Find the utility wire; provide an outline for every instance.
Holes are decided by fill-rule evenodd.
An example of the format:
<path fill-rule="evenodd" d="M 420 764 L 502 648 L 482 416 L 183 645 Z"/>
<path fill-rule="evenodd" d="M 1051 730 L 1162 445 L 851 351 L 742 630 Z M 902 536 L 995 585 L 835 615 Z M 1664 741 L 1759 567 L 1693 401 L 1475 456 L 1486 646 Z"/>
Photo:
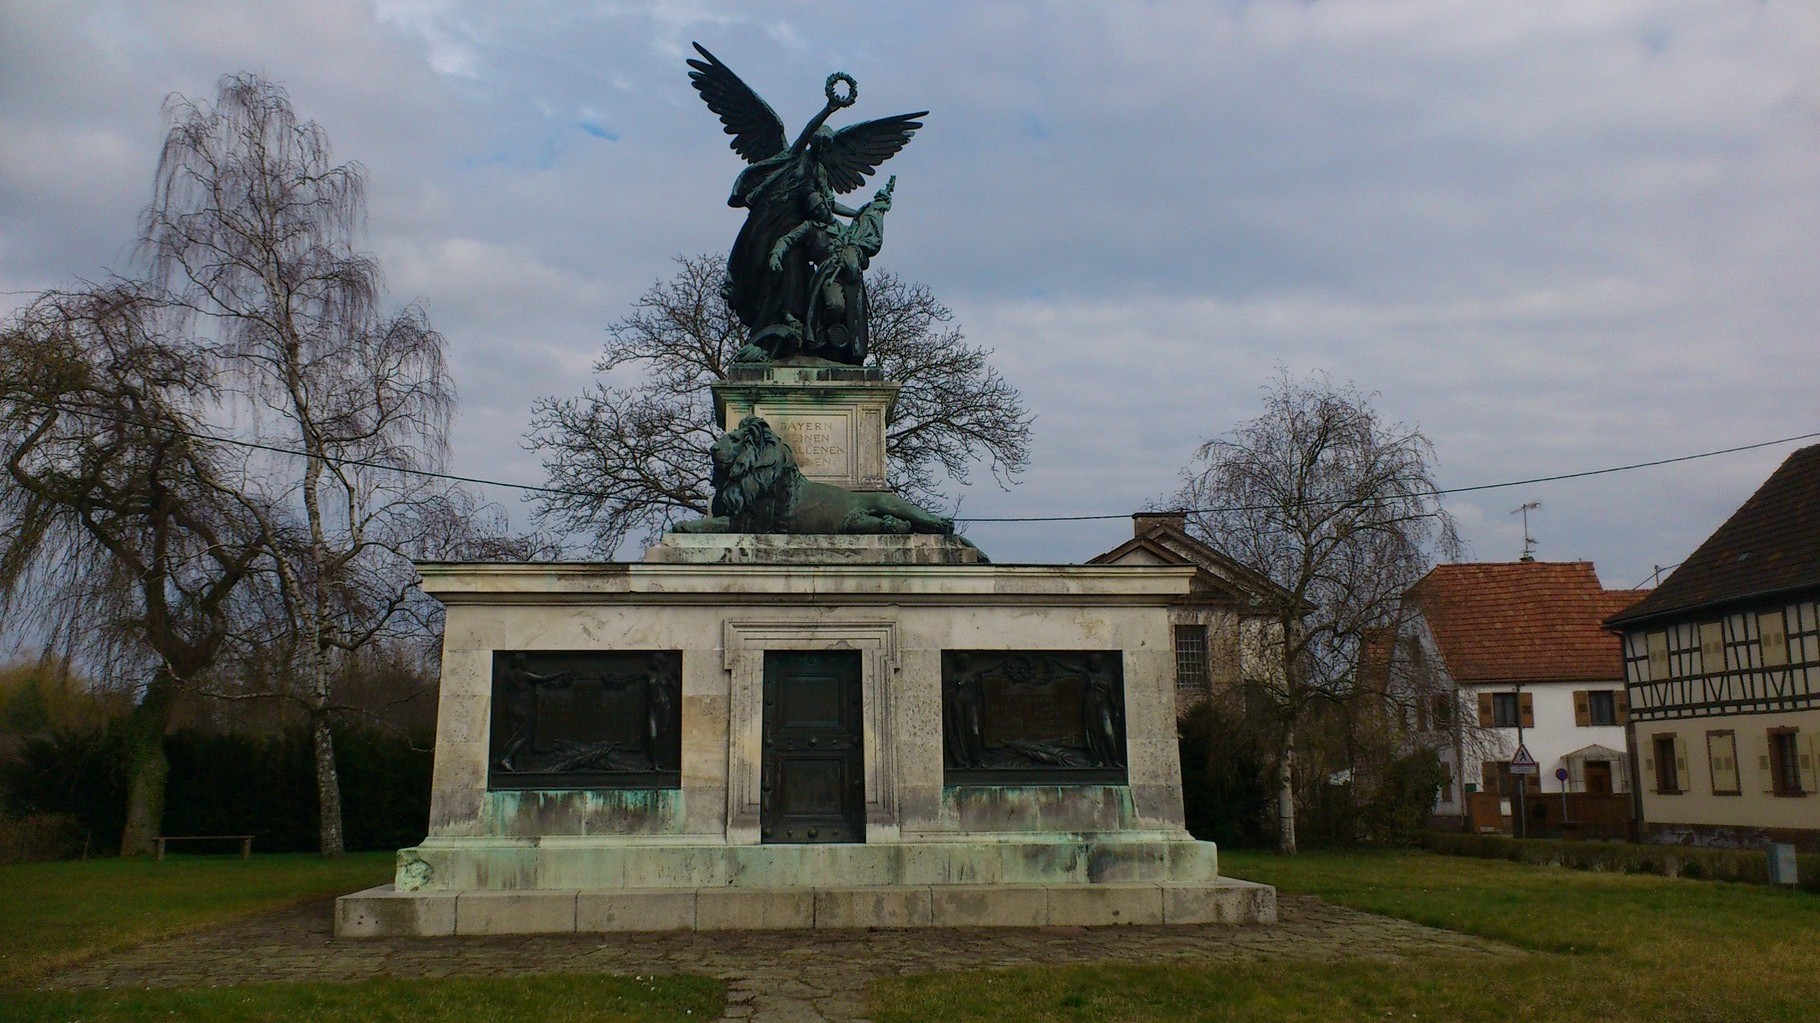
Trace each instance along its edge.
<path fill-rule="evenodd" d="M 160 424 L 150 424 L 114 416 L 104 412 L 26 398 L 14 398 L 20 403 L 92 418 L 100 421 L 142 429 L 155 429 L 174 435 L 202 441 L 303 458 L 312 457 L 307 451 L 233 437 L 227 437 Z M 334 461 L 339 464 L 438 479 L 576 497 L 594 497 L 599 495 L 593 492 L 516 483 L 403 466 L 366 459 L 335 457 Z"/>
<path fill-rule="evenodd" d="M 1452 488 L 1437 488 L 1412 495 L 1420 497 L 1439 497 L 1614 474 L 1744 452 L 1794 442 L 1820 438 L 1820 431 L 1697 453 L 1609 467 L 1516 480 Z M 510 482 L 409 467 L 355 458 L 336 458 L 337 463 L 437 479 L 564 496 L 588 498 L 600 496 L 597 492 Z M 160 425 L 151 427 L 192 439 L 298 457 L 311 457 L 306 451 L 265 443 Z M 1131 518 L 1131 512 L 1102 514 L 1004 517 L 960 517 L 958 521 L 987 523 L 1097 521 Z M 93 418 L 101 421 L 140 428 L 152 425 L 109 415 L 103 412 L 25 398 L 13 398 L 16 402 Z M 1268 510 L 1276 505 L 1171 509 L 1193 514 Z M 1309 502 L 1340 505 L 1344 501 Z"/>
<path fill-rule="evenodd" d="M 1469 493 L 1612 474 L 1736 453 L 1820 437 L 1820 431 L 1805 434 L 1716 450 L 1617 466 L 1503 482 L 1453 488 L 1442 488 L 1421 492 L 1413 496 L 1427 497 Z M 1036 522 L 1103 520 L 1130 518 L 1130 513 L 1114 514 L 1001 518 L 969 518 L 968 522 Z M 1273 505 L 1179 509 L 1188 513 L 1208 513 L 1269 510 Z M 1343 501 L 1319 502 L 1337 504 Z"/>

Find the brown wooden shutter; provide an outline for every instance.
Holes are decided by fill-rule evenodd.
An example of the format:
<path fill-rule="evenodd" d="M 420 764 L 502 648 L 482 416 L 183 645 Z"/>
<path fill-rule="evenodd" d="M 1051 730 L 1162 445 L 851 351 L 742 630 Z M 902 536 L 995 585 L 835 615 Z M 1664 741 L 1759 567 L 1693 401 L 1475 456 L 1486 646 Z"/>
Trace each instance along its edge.
<path fill-rule="evenodd" d="M 1479 723 L 1480 727 L 1489 728 L 1494 726 L 1493 697 L 1491 693 L 1478 693 L 1478 701 Z"/>
<path fill-rule="evenodd" d="M 1759 757 L 1762 791 L 1771 794 L 1775 792 L 1775 779 L 1772 761 L 1774 750 L 1773 740 L 1767 731 L 1760 740 L 1764 751 Z"/>
<path fill-rule="evenodd" d="M 1629 711 L 1627 690 L 1621 689 L 1614 694 L 1615 721 L 1619 725 L 1627 724 Z"/>
<path fill-rule="evenodd" d="M 1686 740 L 1679 734 L 1675 734 L 1673 741 L 1676 775 L 1676 792 L 1687 792 L 1691 790 L 1690 779 L 1690 764 Z"/>
<path fill-rule="evenodd" d="M 1803 791 L 1810 794 L 1820 790 L 1816 783 L 1816 751 L 1814 737 L 1811 733 L 1797 735 L 1797 745 L 1800 782 Z"/>
<path fill-rule="evenodd" d="M 1533 707 L 1533 694 L 1525 692 L 1519 695 L 1519 710 L 1522 727 L 1527 728 L 1535 727 Z"/>
<path fill-rule="evenodd" d="M 1650 681 L 1666 681 L 1670 678 L 1667 636 L 1666 632 L 1651 632 L 1646 637 Z"/>
<path fill-rule="evenodd" d="M 1574 691 L 1572 695 L 1576 726 L 1585 727 L 1590 725 L 1590 703 L 1588 691 Z"/>
<path fill-rule="evenodd" d="M 1779 667 L 1789 663 L 1785 618 L 1782 609 L 1760 615 L 1758 620 L 1760 652 L 1762 664 L 1768 667 Z"/>
<path fill-rule="evenodd" d="M 1724 641 L 1724 623 L 1720 621 L 1702 623 L 1699 627 L 1698 634 L 1702 660 L 1702 673 L 1708 675 L 1717 675 L 1725 672 Z"/>

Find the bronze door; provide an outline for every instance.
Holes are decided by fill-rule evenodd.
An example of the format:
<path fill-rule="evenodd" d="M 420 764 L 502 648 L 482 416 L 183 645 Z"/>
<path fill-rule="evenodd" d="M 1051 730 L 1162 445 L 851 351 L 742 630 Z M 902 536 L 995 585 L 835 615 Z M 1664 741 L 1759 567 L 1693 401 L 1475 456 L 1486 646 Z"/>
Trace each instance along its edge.
<path fill-rule="evenodd" d="M 768 651 L 764 667 L 761 826 L 765 843 L 831 843 L 864 841 L 864 768 L 861 717 L 860 653 L 856 651 Z"/>

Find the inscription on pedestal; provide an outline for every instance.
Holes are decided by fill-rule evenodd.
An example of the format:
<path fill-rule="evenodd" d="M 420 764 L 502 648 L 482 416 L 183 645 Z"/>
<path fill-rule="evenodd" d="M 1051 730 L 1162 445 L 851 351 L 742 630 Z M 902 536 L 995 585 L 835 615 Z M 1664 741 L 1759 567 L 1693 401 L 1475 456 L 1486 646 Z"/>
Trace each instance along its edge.
<path fill-rule="evenodd" d="M 801 470 L 810 477 L 842 477 L 851 473 L 852 433 L 851 420 L 845 417 L 813 417 L 761 412 L 766 415 L 773 428 L 789 445 Z"/>

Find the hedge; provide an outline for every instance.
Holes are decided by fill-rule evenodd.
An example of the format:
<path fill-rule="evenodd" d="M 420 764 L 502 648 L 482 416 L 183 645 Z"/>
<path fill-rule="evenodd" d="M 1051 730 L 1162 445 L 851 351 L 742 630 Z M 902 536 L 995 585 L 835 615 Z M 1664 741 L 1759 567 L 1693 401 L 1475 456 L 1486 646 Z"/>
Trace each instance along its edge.
<path fill-rule="evenodd" d="M 1507 860 L 1529 864 L 1561 866 L 1573 869 L 1768 884 L 1767 850 L 1723 849 L 1672 845 L 1512 838 L 1500 835 L 1481 835 L 1431 831 L 1424 836 L 1424 847 L 1440 854 Z M 1820 893 L 1820 853 L 1801 853 L 1796 856 L 1800 888 Z"/>
<path fill-rule="evenodd" d="M 178 730 L 164 739 L 169 768 L 162 834 L 253 834 L 259 852 L 312 851 L 318 849 L 318 811 L 312 748 L 307 731 L 296 729 L 274 737 Z M 16 758 L 0 766 L 0 795 L 6 811 L 18 818 L 61 814 L 77 822 L 79 841 L 92 852 L 116 852 L 124 819 L 126 750 L 118 729 L 35 737 L 24 742 Z M 344 844 L 349 851 L 393 849 L 414 844 L 424 836 L 428 818 L 431 753 L 400 736 L 359 727 L 335 727 L 334 740 L 343 801 Z"/>

